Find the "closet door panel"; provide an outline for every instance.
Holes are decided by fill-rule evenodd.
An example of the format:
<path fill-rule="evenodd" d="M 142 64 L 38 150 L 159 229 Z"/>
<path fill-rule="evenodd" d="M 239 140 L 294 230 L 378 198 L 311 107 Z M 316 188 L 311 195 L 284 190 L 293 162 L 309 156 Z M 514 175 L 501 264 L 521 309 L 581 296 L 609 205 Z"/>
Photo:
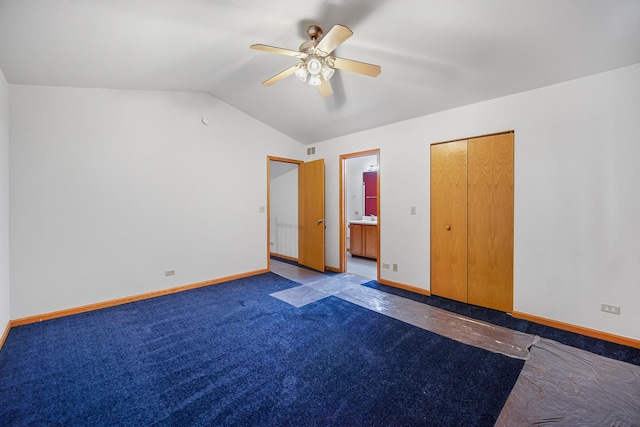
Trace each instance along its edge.
<path fill-rule="evenodd" d="M 431 293 L 442 297 L 467 302 L 467 141 L 456 141 L 431 146 Z"/>
<path fill-rule="evenodd" d="M 513 311 L 513 205 L 514 195 L 513 132 L 468 140 L 468 303 L 507 312 Z"/>

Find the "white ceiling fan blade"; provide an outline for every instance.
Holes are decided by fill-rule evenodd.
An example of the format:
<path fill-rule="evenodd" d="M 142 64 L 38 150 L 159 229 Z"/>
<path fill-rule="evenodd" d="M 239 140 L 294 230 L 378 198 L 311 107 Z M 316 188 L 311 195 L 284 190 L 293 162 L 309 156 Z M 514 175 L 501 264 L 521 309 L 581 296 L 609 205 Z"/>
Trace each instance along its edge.
<path fill-rule="evenodd" d="M 316 48 L 321 51 L 326 55 L 330 54 L 332 52 L 342 43 L 350 37 L 353 33 L 348 27 L 340 25 L 334 25 L 330 31 L 321 39 Z"/>
<path fill-rule="evenodd" d="M 379 75 L 381 71 L 381 67 L 380 66 L 357 61 L 347 59 L 339 58 L 333 58 L 333 66 L 334 68 L 366 75 L 373 77 L 375 77 Z"/>
<path fill-rule="evenodd" d="M 302 59 L 306 58 L 308 56 L 306 53 L 295 50 L 277 47 L 261 44 L 253 44 L 249 48 L 256 50 L 273 53 L 286 55 L 296 57 Z"/>
<path fill-rule="evenodd" d="M 331 85 L 329 81 L 320 76 L 322 82 L 318 87 L 321 96 L 326 97 L 330 96 L 333 94 L 333 90 Z"/>
<path fill-rule="evenodd" d="M 300 64 L 296 64 L 292 66 L 279 73 L 267 80 L 262 83 L 263 86 L 270 86 L 287 77 L 294 73 L 299 68 Z"/>

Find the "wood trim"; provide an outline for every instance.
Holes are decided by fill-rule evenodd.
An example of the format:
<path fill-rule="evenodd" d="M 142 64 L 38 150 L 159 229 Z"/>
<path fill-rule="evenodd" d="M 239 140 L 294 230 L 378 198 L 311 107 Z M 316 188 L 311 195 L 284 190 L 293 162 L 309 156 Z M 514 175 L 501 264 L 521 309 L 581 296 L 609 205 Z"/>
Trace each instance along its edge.
<path fill-rule="evenodd" d="M 472 139 L 479 138 L 494 136 L 512 133 L 514 134 L 516 132 L 513 130 L 508 130 L 506 131 L 496 132 L 487 134 L 479 135 L 471 137 L 460 138 L 444 141 L 435 142 L 430 144 L 431 145 L 436 145 L 454 142 Z"/>
<path fill-rule="evenodd" d="M 378 283 L 393 287 L 402 289 L 416 293 L 422 295 L 431 296 L 430 290 L 425 289 L 397 282 L 390 281 L 385 279 L 378 278 Z"/>
<path fill-rule="evenodd" d="M 372 149 L 355 152 L 340 155 L 340 158 L 354 158 L 367 156 L 372 155 L 378 155 L 380 151 L 379 147 L 374 149 Z"/>
<path fill-rule="evenodd" d="M 0 338 L 0 350 L 1 350 L 8 335 L 11 328 L 11 322 L 9 322 L 6 327 L 3 334 Z"/>
<path fill-rule="evenodd" d="M 376 202 L 377 206 L 377 233 L 376 240 L 377 238 L 376 247 L 376 278 L 380 279 L 381 275 L 380 271 L 381 265 L 381 242 L 380 238 L 381 234 L 380 230 L 381 224 L 380 220 L 381 206 L 381 190 L 380 186 L 381 180 L 380 157 L 380 151 L 378 148 L 377 153 L 377 161 L 378 165 L 377 176 L 377 181 L 376 185 L 377 189 L 377 198 Z"/>
<path fill-rule="evenodd" d="M 14 327 L 72 315 L 110 307 L 143 300 L 185 291 L 216 284 L 252 276 L 269 272 L 269 268 L 234 275 L 195 283 L 133 296 L 116 299 L 82 306 L 18 319 L 10 321 L 9 326 Z"/>
<path fill-rule="evenodd" d="M 640 349 L 640 340 L 637 340 L 630 338 L 612 334 L 592 329 L 575 325 L 524 313 L 514 311 L 511 315 L 515 318 L 521 319 L 529 321 L 551 327 L 607 341 L 623 345 Z"/>
<path fill-rule="evenodd" d="M 266 173 L 267 171 L 266 182 L 266 227 L 267 225 L 266 247 L 267 269 L 271 270 L 271 261 L 270 257 L 271 251 L 271 217 L 270 210 L 271 188 L 270 182 L 271 180 L 271 162 L 272 160 L 270 156 L 267 156 Z"/>
<path fill-rule="evenodd" d="M 270 160 L 287 163 L 301 164 L 305 162 L 301 160 L 300 160 L 285 158 L 273 156 L 267 156 L 268 161 Z"/>
<path fill-rule="evenodd" d="M 270 259 L 271 247 L 270 243 L 271 233 L 270 227 L 271 225 L 270 208 L 271 186 L 270 188 L 271 176 L 271 161 L 275 161 L 279 162 L 295 164 L 299 165 L 305 162 L 304 161 L 273 156 L 267 155 L 267 170 L 266 187 L 267 192 L 266 197 L 267 202 L 266 203 L 267 235 L 266 244 L 267 248 L 266 252 L 267 264 L 267 270 L 270 270 Z M 297 262 L 297 259 L 294 260 Z"/>
<path fill-rule="evenodd" d="M 340 155 L 339 160 L 339 269 L 339 273 L 346 272 L 347 263 L 346 258 L 346 254 L 347 250 L 346 245 L 346 236 L 345 211 L 346 207 L 345 198 L 345 188 L 346 184 L 345 169 L 345 162 L 346 158 L 344 155 Z"/>

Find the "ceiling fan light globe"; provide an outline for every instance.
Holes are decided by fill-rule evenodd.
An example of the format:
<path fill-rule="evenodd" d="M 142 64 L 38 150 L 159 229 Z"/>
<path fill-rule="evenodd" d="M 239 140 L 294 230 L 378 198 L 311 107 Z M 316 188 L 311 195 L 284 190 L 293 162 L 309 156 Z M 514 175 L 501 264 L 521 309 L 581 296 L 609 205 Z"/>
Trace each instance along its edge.
<path fill-rule="evenodd" d="M 323 63 L 321 73 L 325 80 L 330 80 L 333 75 L 335 71 L 335 69 L 331 68 L 328 66 L 324 64 Z"/>
<path fill-rule="evenodd" d="M 322 64 L 320 60 L 316 58 L 310 58 L 306 63 L 306 68 L 309 73 L 310 74 L 316 76 L 321 72 L 322 68 Z"/>
<path fill-rule="evenodd" d="M 308 80 L 309 85 L 316 86 L 320 85 L 322 82 L 319 74 L 311 74 L 309 77 L 309 82 Z"/>
<path fill-rule="evenodd" d="M 295 71 L 296 78 L 297 76 L 302 82 L 306 82 L 309 74 L 307 70 L 303 65 L 302 67 L 298 68 L 299 69 Z"/>

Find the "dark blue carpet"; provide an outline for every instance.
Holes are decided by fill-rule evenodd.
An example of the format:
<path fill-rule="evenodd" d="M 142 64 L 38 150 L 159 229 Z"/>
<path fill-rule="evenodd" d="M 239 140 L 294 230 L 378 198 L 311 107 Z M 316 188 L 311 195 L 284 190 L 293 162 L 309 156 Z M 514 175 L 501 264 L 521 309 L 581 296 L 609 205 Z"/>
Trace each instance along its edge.
<path fill-rule="evenodd" d="M 0 354 L 0 425 L 234 425 L 243 426 L 384 425 L 493 426 L 521 370 L 523 362 L 453 341 L 332 297 L 298 309 L 267 294 L 297 285 L 272 273 L 12 329 Z"/>
<path fill-rule="evenodd" d="M 522 332 L 535 335 L 610 358 L 634 364 L 640 366 L 640 349 L 630 347 L 550 327 L 525 320 L 515 318 L 505 313 L 439 297 L 422 295 L 381 284 L 374 280 L 363 285 L 407 298 L 465 316 Z"/>

